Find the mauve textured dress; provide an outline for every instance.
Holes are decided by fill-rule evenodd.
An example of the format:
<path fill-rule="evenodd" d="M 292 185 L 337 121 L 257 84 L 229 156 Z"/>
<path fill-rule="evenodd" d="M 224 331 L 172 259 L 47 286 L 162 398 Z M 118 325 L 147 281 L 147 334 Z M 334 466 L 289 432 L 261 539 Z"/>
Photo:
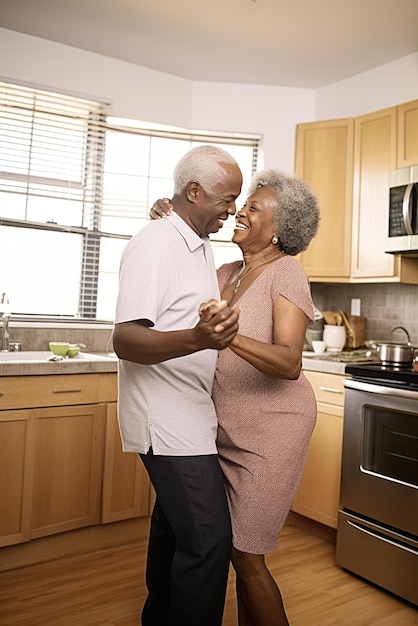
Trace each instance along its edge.
<path fill-rule="evenodd" d="M 264 554 L 275 550 L 280 532 L 287 516 L 300 480 L 309 442 L 316 420 L 316 401 L 310 384 L 302 373 L 296 381 L 269 378 L 228 349 L 219 352 L 213 392 L 219 422 L 217 443 L 221 467 L 225 476 L 233 530 L 233 545 L 240 551 L 256 554 Z M 236 303 L 240 307 L 239 333 L 266 343 L 273 343 L 273 306 L 280 294 L 294 303 L 313 321 L 314 312 L 308 279 L 300 263 L 292 257 L 285 256 L 268 266 L 255 280 Z M 218 277 L 221 292 L 238 263 L 229 263 L 218 269 Z"/>

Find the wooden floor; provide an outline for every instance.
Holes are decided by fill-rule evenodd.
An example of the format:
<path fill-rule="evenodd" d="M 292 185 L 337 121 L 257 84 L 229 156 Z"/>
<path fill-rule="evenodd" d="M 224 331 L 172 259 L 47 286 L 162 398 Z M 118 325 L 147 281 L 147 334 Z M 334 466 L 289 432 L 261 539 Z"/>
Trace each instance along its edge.
<path fill-rule="evenodd" d="M 139 615 L 145 594 L 144 580 L 145 541 L 130 544 L 0 573 L 0 626 L 134 626 L 139 624 Z M 270 568 L 281 588 L 291 626 L 407 626 L 418 625 L 418 612 L 410 605 L 342 570 L 334 565 L 334 545 L 298 527 L 285 526 L 278 550 L 268 557 Z M 234 595 L 234 576 L 231 571 L 223 626 L 237 626 Z"/>

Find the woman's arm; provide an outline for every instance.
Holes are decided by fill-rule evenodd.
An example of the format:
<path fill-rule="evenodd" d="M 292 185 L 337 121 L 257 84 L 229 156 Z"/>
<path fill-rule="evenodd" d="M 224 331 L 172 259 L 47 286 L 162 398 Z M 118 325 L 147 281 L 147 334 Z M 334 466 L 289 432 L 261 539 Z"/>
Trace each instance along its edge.
<path fill-rule="evenodd" d="M 274 344 L 267 344 L 239 334 L 236 335 L 229 348 L 268 377 L 294 380 L 298 378 L 302 364 L 302 353 L 308 320 L 305 314 L 294 304 L 281 295 L 274 305 L 273 318 Z"/>

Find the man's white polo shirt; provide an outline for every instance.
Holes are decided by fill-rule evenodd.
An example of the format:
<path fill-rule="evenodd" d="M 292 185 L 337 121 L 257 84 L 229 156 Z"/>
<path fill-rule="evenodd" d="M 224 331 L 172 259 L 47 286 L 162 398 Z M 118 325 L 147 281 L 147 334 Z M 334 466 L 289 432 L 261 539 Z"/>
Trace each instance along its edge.
<path fill-rule="evenodd" d="M 118 415 L 124 451 L 146 453 L 151 445 L 155 455 L 196 455 L 216 453 L 217 418 L 211 396 L 217 354 L 217 350 L 204 350 L 153 365 L 142 365 L 119 359 L 119 377 Z M 201 303 L 212 298 L 220 299 L 210 240 L 201 238 L 174 212 L 170 217 L 151 222 L 128 243 L 121 258 L 120 281 L 115 323 L 144 319 L 149 319 L 155 330 L 163 331 L 193 328 L 199 320 L 198 309 Z"/>

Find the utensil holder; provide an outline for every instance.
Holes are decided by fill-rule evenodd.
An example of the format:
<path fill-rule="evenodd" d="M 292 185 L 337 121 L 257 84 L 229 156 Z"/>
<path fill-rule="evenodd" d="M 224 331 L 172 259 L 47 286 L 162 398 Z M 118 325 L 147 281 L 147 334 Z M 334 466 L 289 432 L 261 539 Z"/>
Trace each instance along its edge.
<path fill-rule="evenodd" d="M 366 318 L 362 316 L 358 316 L 350 315 L 348 317 L 351 333 L 347 332 L 347 337 L 345 347 L 351 349 L 360 348 L 358 347 L 364 346 L 365 338 L 366 322 Z"/>

